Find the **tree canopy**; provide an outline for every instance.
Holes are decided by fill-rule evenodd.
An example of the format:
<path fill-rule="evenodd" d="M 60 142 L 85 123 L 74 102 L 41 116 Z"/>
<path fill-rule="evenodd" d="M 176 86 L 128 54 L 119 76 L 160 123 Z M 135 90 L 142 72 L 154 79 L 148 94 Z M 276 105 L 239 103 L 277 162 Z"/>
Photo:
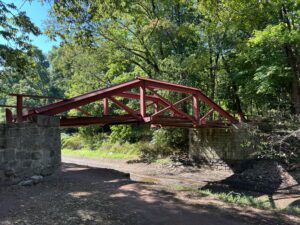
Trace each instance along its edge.
<path fill-rule="evenodd" d="M 54 2 L 52 13 L 54 20 L 48 30 L 49 34 L 53 36 L 57 35 L 65 41 L 61 51 L 59 63 L 54 62 L 53 67 L 61 68 L 69 80 L 75 81 L 84 76 L 86 82 L 71 87 L 70 93 L 75 93 L 85 87 L 89 88 L 91 83 L 102 86 L 128 79 L 138 74 L 198 87 L 202 89 L 223 106 L 235 112 L 248 114 L 259 113 L 271 109 L 282 109 L 295 113 L 300 114 L 299 79 L 299 2 L 291 0 L 261 1 L 254 0 L 204 1 L 185 1 L 175 0 L 157 1 L 153 0 L 143 1 L 114 1 L 98 0 L 94 1 L 72 0 Z"/>
<path fill-rule="evenodd" d="M 12 3 L 8 4 L 0 0 L 0 37 L 1 41 L 0 48 L 0 67 L 3 68 L 13 70 L 23 74 L 25 67 L 33 66 L 31 61 L 29 57 L 33 54 L 34 50 L 29 38 L 29 34 L 38 35 L 41 33 L 39 28 L 33 24 L 25 12 L 18 10 L 16 6 Z"/>
<path fill-rule="evenodd" d="M 7 4 L 0 0 L 0 37 L 8 42 L 1 45 L 0 61 L 1 71 L 1 88 L 23 92 L 69 97 L 131 79 L 138 75 L 196 87 L 201 89 L 210 97 L 224 108 L 236 114 L 248 116 L 269 116 L 271 111 L 287 115 L 300 114 L 300 87 L 299 83 L 300 69 L 299 47 L 300 39 L 300 2 L 295 0 L 189 0 L 96 0 L 92 1 L 82 0 L 51 1 L 52 6 L 46 32 L 51 38 L 62 40 L 61 45 L 52 49 L 47 56 L 30 44 L 29 34 L 39 35 L 40 31 L 23 12 L 19 12 L 13 4 Z M 122 127 L 119 132 L 127 135 L 134 134 L 134 129 Z M 101 106 L 85 106 L 92 112 L 101 113 Z M 187 111 L 190 107 L 182 105 L 183 109 Z M 175 94 L 171 92 L 171 97 L 176 98 Z M 119 129 L 112 128 L 114 133 Z"/>

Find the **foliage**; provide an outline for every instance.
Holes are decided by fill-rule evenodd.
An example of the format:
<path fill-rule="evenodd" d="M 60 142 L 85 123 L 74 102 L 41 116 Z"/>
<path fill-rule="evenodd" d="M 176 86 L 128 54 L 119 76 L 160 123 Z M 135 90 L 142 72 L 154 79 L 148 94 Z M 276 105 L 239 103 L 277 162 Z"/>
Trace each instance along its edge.
<path fill-rule="evenodd" d="M 1 74 L 0 87 L 4 93 L 9 91 L 70 97 L 132 79 L 137 75 L 169 81 L 199 88 L 216 102 L 226 109 L 240 115 L 268 116 L 274 111 L 287 114 L 300 114 L 300 72 L 299 39 L 300 3 L 294 0 L 259 1 L 255 0 L 201 1 L 189 1 L 171 0 L 161 1 L 97 0 L 93 1 L 79 0 L 52 1 L 51 15 L 47 28 L 47 34 L 53 38 L 59 37 L 62 41 L 60 47 L 54 48 L 46 57 L 38 50 L 30 45 L 29 34 L 39 35 L 39 30 L 32 24 L 24 13 L 18 11 L 14 5 L 0 2 L 1 26 L 0 36 L 13 43 L 13 47 L 6 45 L 1 46 L 0 58 Z M 132 142 L 153 140 L 144 148 L 144 152 L 157 151 L 161 156 L 171 151 L 187 151 L 187 131 L 183 129 L 165 129 L 150 131 L 146 128 L 132 125 L 121 125 L 108 128 L 90 127 L 80 128 L 80 134 L 92 150 L 104 142 Z M 96 115 L 102 115 L 103 106 L 97 101 L 82 108 Z M 175 101 L 185 96 L 178 94 L 161 92 L 160 94 Z M 191 102 L 180 105 L 184 111 L 191 113 Z M 83 115 L 77 109 L 67 113 L 71 116 Z M 208 109 L 202 103 L 200 112 L 203 116 Z M 13 100 L 2 97 L 1 103 L 9 103 Z M 117 112 L 123 112 L 111 103 L 110 108 Z M 137 106 L 136 102 L 127 100 L 128 106 Z M 264 146 L 262 152 L 269 147 Z"/>
<path fill-rule="evenodd" d="M 71 149 L 75 150 L 82 149 L 84 145 L 83 142 L 82 137 L 77 134 L 78 135 L 69 135 L 62 133 L 61 140 L 61 144 L 63 149 Z"/>
<path fill-rule="evenodd" d="M 263 198 L 259 196 L 254 195 L 251 193 L 246 193 L 235 191 L 230 190 L 226 191 L 219 191 L 212 189 L 205 188 L 197 189 L 191 187 L 180 185 L 176 185 L 175 188 L 178 191 L 189 191 L 195 193 L 197 193 L 201 195 L 213 197 L 225 202 L 230 203 L 236 204 L 244 206 L 250 206 L 255 208 L 264 209 L 274 210 L 276 211 L 297 215 L 299 215 L 300 209 L 298 206 L 289 206 L 286 208 L 281 209 L 275 208 L 271 198 Z"/>
<path fill-rule="evenodd" d="M 281 115 L 277 113 L 274 113 L 273 116 L 269 115 L 268 117 L 263 119 L 257 124 L 248 126 L 249 136 L 247 139 L 248 141 L 246 148 L 250 145 L 255 148 L 255 154 L 254 152 L 256 158 L 264 159 L 275 160 L 290 166 L 291 163 L 299 161 L 300 153 L 299 149 L 300 145 L 300 136 L 299 123 L 300 121 L 298 117 L 292 117 L 290 118 L 285 115 Z"/>
<path fill-rule="evenodd" d="M 102 146 L 95 150 L 92 150 L 88 148 L 84 148 L 77 150 L 66 148 L 62 149 L 62 154 L 65 155 L 96 158 L 109 158 L 130 159 L 134 159 L 138 158 L 139 154 L 139 143 L 132 144 L 126 143 L 121 144 L 119 143 L 109 144 L 107 143 L 102 145 Z"/>
<path fill-rule="evenodd" d="M 32 23 L 27 15 L 23 12 L 18 10 L 16 6 L 12 3 L 6 3 L 1 0 L 0 3 L 0 37 L 1 41 L 0 48 L 0 76 L 3 76 L 2 72 L 3 68 L 11 70 L 21 74 L 23 74 L 25 68 L 31 68 L 34 64 L 31 57 L 33 55 L 34 49 L 30 43 L 29 36 L 30 34 L 34 35 L 38 35 L 41 33 L 38 27 L 37 27 Z"/>
<path fill-rule="evenodd" d="M 267 200 L 268 201 L 264 201 L 257 198 L 253 196 L 242 193 L 232 191 L 228 192 L 218 192 L 208 189 L 198 189 L 197 192 L 211 196 L 216 197 L 221 200 L 225 202 L 237 204 L 242 205 L 246 205 L 251 206 L 257 208 L 263 208 L 261 209 L 271 208 L 271 202 Z"/>

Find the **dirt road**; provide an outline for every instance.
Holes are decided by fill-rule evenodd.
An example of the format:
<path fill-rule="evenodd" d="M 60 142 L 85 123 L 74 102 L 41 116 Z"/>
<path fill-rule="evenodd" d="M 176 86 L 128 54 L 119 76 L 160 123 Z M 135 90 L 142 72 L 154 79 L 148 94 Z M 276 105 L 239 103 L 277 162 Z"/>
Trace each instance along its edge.
<path fill-rule="evenodd" d="M 73 156 L 62 156 L 62 161 L 66 163 L 70 163 L 74 164 L 87 166 L 101 168 L 112 169 L 127 173 L 130 173 L 130 176 L 133 180 L 143 182 L 151 182 L 169 185 L 175 185 L 179 184 L 186 185 L 194 185 L 198 187 L 204 186 L 209 182 L 217 181 L 225 179 L 233 174 L 231 171 L 216 171 L 208 169 L 202 169 L 194 167 L 188 167 L 177 165 L 167 165 L 154 163 L 150 164 L 146 163 L 132 163 L 126 159 L 107 159 L 85 158 Z"/>
<path fill-rule="evenodd" d="M 29 187 L 10 187 L 1 189 L 0 196 L 0 225 L 7 225 L 15 224 L 42 225 L 66 224 L 71 225 L 76 224 L 127 225 L 223 225 L 273 225 L 300 224 L 299 218 L 267 211 L 259 210 L 248 207 L 240 207 L 218 201 L 206 196 L 195 198 L 185 193 L 177 193 L 164 190 L 159 186 L 133 181 L 128 178 L 128 174 L 109 169 L 83 167 L 65 164 L 61 174 L 56 177 L 50 177 L 37 185 Z"/>

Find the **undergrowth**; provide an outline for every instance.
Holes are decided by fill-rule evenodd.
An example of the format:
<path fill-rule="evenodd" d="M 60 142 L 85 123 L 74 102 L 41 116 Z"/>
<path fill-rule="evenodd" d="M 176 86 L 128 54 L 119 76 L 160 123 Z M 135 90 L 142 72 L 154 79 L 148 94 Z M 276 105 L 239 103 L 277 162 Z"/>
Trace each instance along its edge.
<path fill-rule="evenodd" d="M 224 202 L 228 203 L 232 203 L 244 206 L 250 206 L 255 208 L 272 210 L 291 214 L 298 215 L 300 214 L 300 207 L 298 206 L 290 206 L 286 208 L 282 209 L 274 208 L 272 204 L 269 199 L 265 199 L 263 200 L 257 197 L 233 191 L 225 192 L 216 192 L 212 190 L 208 189 L 197 189 L 180 185 L 176 185 L 175 188 L 178 191 L 189 191 L 194 193 L 198 193 L 206 196 L 210 196 L 218 199 Z"/>
<path fill-rule="evenodd" d="M 142 141 L 133 143 L 125 142 L 113 142 L 108 138 L 104 135 L 95 137 L 95 141 L 92 145 L 90 140 L 84 139 L 79 133 L 72 135 L 62 134 L 62 154 L 64 155 L 85 157 L 98 158 L 111 158 L 134 159 L 139 159 L 145 162 L 152 163 L 169 164 L 172 162 L 169 156 L 172 152 L 171 148 L 166 146 L 158 145 L 147 142 L 142 142 Z"/>
<path fill-rule="evenodd" d="M 94 150 L 93 150 L 89 148 L 83 148 L 75 150 L 74 149 L 64 148 L 62 150 L 62 155 L 79 156 L 83 157 L 100 158 L 118 158 L 133 159 L 138 158 L 139 155 L 140 143 L 131 144 L 127 143 L 119 144 L 121 143 L 116 143 L 112 144 L 108 143 L 107 144 L 103 144 L 98 148 Z"/>

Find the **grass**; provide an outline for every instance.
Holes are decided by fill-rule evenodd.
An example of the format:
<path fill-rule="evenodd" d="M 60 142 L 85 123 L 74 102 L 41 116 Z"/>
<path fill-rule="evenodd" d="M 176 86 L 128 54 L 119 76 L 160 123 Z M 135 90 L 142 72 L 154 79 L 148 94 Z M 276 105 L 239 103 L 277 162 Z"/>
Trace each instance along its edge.
<path fill-rule="evenodd" d="M 62 153 L 63 155 L 76 156 L 84 157 L 97 158 L 105 158 L 126 159 L 134 159 L 139 157 L 139 144 L 132 144 L 126 143 L 122 144 L 116 143 L 114 144 L 105 144 L 101 145 L 98 149 L 94 150 L 92 150 L 88 148 L 83 148 L 75 150 L 74 149 L 64 148 L 62 149 Z"/>
<path fill-rule="evenodd" d="M 288 207 L 284 209 L 282 209 L 282 211 L 287 213 L 296 215 L 300 215 L 300 206 L 291 206 L 289 207 Z"/>
<path fill-rule="evenodd" d="M 271 208 L 271 204 L 269 200 L 266 200 L 264 201 L 253 196 L 240 193 L 232 191 L 228 192 L 214 192 L 208 189 L 201 189 L 197 192 L 211 196 L 216 197 L 221 200 L 228 203 L 232 203 L 242 205 L 252 206 L 253 207 L 263 209 L 269 209 Z"/>
<path fill-rule="evenodd" d="M 81 136 L 77 134 L 73 135 L 62 134 L 62 155 L 71 156 L 85 157 L 94 158 L 103 158 L 126 159 L 130 160 L 135 159 L 139 159 L 141 155 L 142 149 L 149 145 L 143 142 L 131 143 L 112 143 L 108 141 L 100 143 L 96 143 L 92 148 L 88 146 L 90 146 Z M 156 163 L 163 164 L 171 164 L 172 162 L 170 158 L 160 158 L 156 159 L 150 162 Z"/>
<path fill-rule="evenodd" d="M 161 159 L 157 159 L 153 162 L 156 163 L 166 165 L 168 165 L 172 163 L 172 160 L 169 158 L 159 158 Z"/>
<path fill-rule="evenodd" d="M 253 196 L 240 193 L 232 191 L 226 192 L 216 192 L 209 189 L 197 189 L 181 185 L 177 185 L 176 184 L 175 189 L 179 191 L 190 191 L 194 193 L 197 193 L 202 194 L 206 196 L 210 196 L 218 199 L 224 202 L 228 203 L 232 203 L 244 206 L 250 206 L 255 208 L 273 210 L 280 212 L 282 212 L 295 215 L 299 215 L 300 213 L 300 207 L 296 206 L 293 206 L 282 209 L 274 209 L 269 199 L 263 200 Z"/>
<path fill-rule="evenodd" d="M 140 153 L 138 147 L 136 146 L 131 146 L 134 144 L 130 144 L 130 150 L 126 144 L 121 145 L 117 147 L 115 143 L 111 148 L 107 149 L 102 147 L 98 148 L 100 149 L 92 150 L 88 148 L 77 149 L 77 150 L 65 148 L 62 149 L 62 155 L 71 156 L 85 157 L 92 158 L 102 158 L 123 159 L 129 159 L 127 160 L 137 159 L 140 157 Z M 167 165 L 172 163 L 172 160 L 169 158 L 161 158 L 153 161 L 153 163 L 164 164 L 162 165 Z"/>

